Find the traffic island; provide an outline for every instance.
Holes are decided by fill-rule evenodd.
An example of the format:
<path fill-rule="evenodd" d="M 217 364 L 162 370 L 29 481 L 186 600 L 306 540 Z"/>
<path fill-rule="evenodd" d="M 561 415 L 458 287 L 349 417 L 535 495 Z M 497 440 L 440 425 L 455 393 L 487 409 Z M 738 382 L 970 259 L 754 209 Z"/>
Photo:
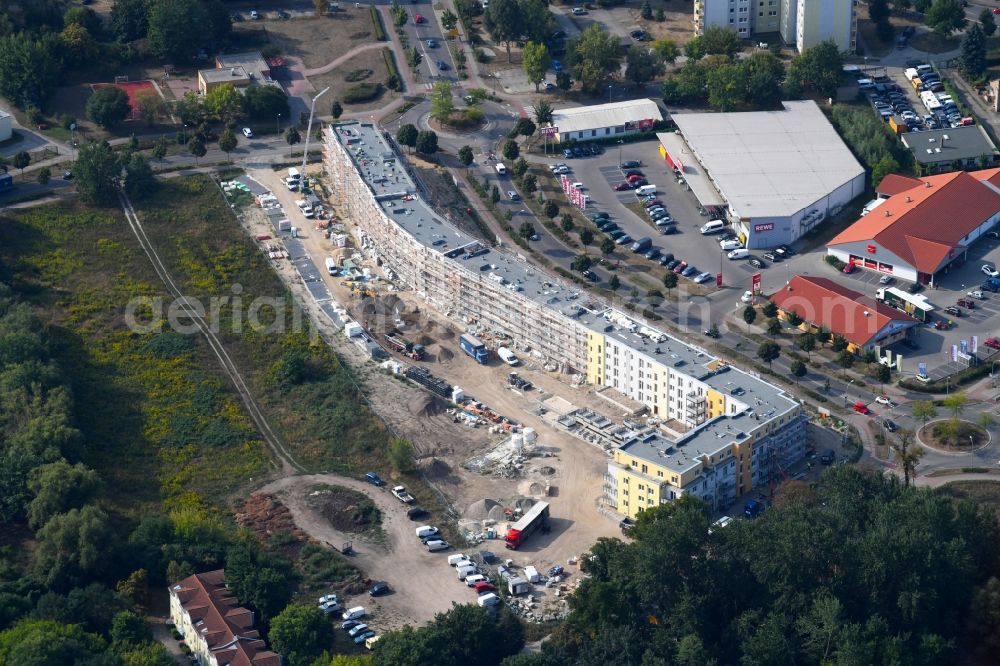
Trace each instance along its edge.
<path fill-rule="evenodd" d="M 991 438 L 990 433 L 985 429 L 969 421 L 958 419 L 944 419 L 928 423 L 920 428 L 917 433 L 917 439 L 923 445 L 942 452 L 951 453 L 970 453 L 989 445 Z"/>

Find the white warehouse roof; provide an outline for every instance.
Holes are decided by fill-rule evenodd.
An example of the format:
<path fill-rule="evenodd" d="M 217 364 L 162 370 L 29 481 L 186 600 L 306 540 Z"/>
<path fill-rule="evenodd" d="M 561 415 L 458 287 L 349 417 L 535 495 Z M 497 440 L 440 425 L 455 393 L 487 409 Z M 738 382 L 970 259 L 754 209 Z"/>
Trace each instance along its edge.
<path fill-rule="evenodd" d="M 784 110 L 752 112 L 672 114 L 672 118 L 693 154 L 704 167 L 733 211 L 743 217 L 757 218 L 790 216 L 813 204 L 864 173 L 864 169 L 847 147 L 814 101 L 783 101 Z"/>
<path fill-rule="evenodd" d="M 648 99 L 639 99 L 612 103 L 554 110 L 552 125 L 558 127 L 560 133 L 619 126 L 623 126 L 627 123 L 650 119 L 660 122 L 663 118 L 662 113 L 655 101 Z"/>

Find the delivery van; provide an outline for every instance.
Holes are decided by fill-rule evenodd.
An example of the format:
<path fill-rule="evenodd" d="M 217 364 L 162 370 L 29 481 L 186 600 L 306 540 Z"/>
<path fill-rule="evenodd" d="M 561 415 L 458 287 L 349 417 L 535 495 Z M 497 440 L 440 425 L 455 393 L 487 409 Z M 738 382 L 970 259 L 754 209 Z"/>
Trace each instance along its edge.
<path fill-rule="evenodd" d="M 337 274 L 338 272 L 335 260 L 328 256 L 325 261 L 328 274 L 332 276 Z"/>
<path fill-rule="evenodd" d="M 495 170 L 499 175 L 504 176 L 507 174 L 507 170 L 506 166 L 502 163 L 497 163 L 495 166 Z"/>
<path fill-rule="evenodd" d="M 645 185 L 638 188 L 635 192 L 640 196 L 645 196 L 657 193 L 657 189 L 655 185 Z"/>
<path fill-rule="evenodd" d="M 700 228 L 700 233 L 704 235 L 708 235 L 721 232 L 725 226 L 725 222 L 722 220 L 711 220 Z"/>
<path fill-rule="evenodd" d="M 744 259 L 749 256 L 749 250 L 743 248 L 739 248 L 728 252 L 727 257 L 731 260 L 735 260 Z"/>

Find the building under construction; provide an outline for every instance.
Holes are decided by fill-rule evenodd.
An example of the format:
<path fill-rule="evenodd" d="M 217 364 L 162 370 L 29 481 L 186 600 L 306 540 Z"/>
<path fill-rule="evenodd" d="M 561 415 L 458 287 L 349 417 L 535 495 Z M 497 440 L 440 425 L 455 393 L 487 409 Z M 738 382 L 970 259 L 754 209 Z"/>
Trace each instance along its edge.
<path fill-rule="evenodd" d="M 718 452 L 726 442 L 740 441 L 737 458 L 747 457 L 747 473 L 756 442 L 785 443 L 803 438 L 800 404 L 781 389 L 730 366 L 692 344 L 653 328 L 632 316 L 588 299 L 586 293 L 530 265 L 522 256 L 491 247 L 460 230 L 437 214 L 424 198 L 391 140 L 372 124 L 355 122 L 329 126 L 324 131 L 324 159 L 333 195 L 331 200 L 341 217 L 354 223 L 358 243 L 367 253 L 445 315 L 480 337 L 511 339 L 514 347 L 530 352 L 558 371 L 579 373 L 595 386 L 609 387 L 646 406 L 664 434 L 663 442 L 682 441 L 687 452 Z M 719 456 L 696 454 L 674 493 L 666 489 L 656 497 L 665 501 L 696 486 L 706 487 L 701 471 L 713 470 Z M 748 473 L 733 489 L 747 490 L 760 482 Z M 609 496 L 607 502 L 624 513 L 636 513 Z M 778 431 L 786 428 L 797 436 L 777 438 Z M 730 422 L 745 417 L 749 426 L 734 427 Z M 802 457 L 797 445 L 791 458 Z"/>

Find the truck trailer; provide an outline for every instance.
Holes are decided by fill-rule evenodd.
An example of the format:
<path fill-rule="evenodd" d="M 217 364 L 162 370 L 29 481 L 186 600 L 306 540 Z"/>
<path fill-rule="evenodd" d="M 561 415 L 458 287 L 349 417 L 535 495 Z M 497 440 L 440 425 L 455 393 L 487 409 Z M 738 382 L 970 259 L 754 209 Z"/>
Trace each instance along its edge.
<path fill-rule="evenodd" d="M 405 340 L 398 331 L 394 331 L 385 335 L 384 338 L 388 346 L 397 352 L 405 355 L 414 360 L 420 361 L 424 359 L 425 353 L 424 346 Z"/>
<path fill-rule="evenodd" d="M 538 502 L 509 529 L 505 537 L 505 545 L 507 549 L 515 550 L 529 537 L 540 528 L 547 529 L 549 514 L 549 504 L 545 502 Z"/>
<path fill-rule="evenodd" d="M 469 334 L 462 334 L 460 337 L 460 346 L 463 351 L 479 363 L 484 365 L 488 364 L 489 354 L 484 344 L 480 340 Z"/>

